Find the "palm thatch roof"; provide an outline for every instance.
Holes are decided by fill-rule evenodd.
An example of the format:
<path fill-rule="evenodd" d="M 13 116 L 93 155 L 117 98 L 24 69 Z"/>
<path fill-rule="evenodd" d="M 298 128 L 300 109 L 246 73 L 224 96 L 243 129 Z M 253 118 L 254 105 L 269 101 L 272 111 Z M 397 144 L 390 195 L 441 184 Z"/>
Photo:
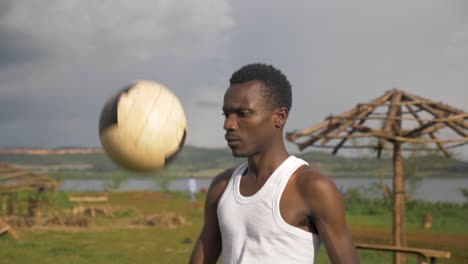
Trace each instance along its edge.
<path fill-rule="evenodd" d="M 45 175 L 35 173 L 12 165 L 5 163 L 0 162 L 0 194 L 5 193 L 9 193 L 22 191 L 26 190 L 33 191 L 47 191 L 54 190 L 58 185 L 57 181 Z"/>

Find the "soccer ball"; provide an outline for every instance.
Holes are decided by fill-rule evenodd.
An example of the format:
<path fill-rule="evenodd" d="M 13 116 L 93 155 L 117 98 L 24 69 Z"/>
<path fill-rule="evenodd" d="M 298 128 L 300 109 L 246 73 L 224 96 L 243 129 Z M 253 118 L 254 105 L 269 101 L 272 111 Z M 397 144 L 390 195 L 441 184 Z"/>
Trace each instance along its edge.
<path fill-rule="evenodd" d="M 175 94 L 161 84 L 150 81 L 137 81 L 110 98 L 105 104 L 102 110 L 99 121 L 99 131 L 100 141 L 106 154 L 118 165 L 125 169 L 137 172 L 153 172 L 162 169 L 168 161 L 174 158 L 178 151 L 183 147 L 186 135 L 186 118 L 183 108 Z"/>

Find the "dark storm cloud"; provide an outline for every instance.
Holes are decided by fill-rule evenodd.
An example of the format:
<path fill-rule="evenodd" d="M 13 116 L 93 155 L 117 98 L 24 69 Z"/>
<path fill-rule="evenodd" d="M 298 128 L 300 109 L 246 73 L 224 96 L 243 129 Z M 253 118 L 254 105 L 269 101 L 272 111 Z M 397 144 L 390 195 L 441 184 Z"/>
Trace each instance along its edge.
<path fill-rule="evenodd" d="M 144 79 L 160 82 L 176 93 L 184 106 L 188 115 L 198 113 L 187 121 L 192 124 L 197 119 L 199 110 L 203 112 L 210 103 L 202 102 L 201 108 L 194 104 L 198 101 L 211 101 L 211 90 L 198 91 L 196 87 L 219 87 L 216 80 L 226 75 L 222 70 L 231 67 L 223 65 L 226 58 L 224 48 L 232 22 L 229 12 L 229 5 L 223 1 L 164 1 L 144 0 L 135 5 L 125 0 L 107 1 L 95 1 L 51 0 L 45 5 L 38 1 L 21 0 L 7 1 L 0 0 L 0 120 L 0 146 L 40 146 L 53 147 L 59 145 L 98 145 L 97 128 L 102 104 L 114 93 L 135 80 Z M 188 137 L 187 141 L 198 141 Z"/>
<path fill-rule="evenodd" d="M 20 64 L 36 59 L 43 54 L 43 50 L 34 43 L 35 42 L 34 38 L 24 33 L 10 29 L 5 26 L 7 19 L 7 14 L 11 11 L 12 3 L 13 2 L 5 0 L 0 2 L 0 69 L 3 69 L 9 66 Z"/>
<path fill-rule="evenodd" d="M 96 103 L 91 103 L 89 99 L 73 97 L 59 96 L 36 96 L 32 95 L 30 96 L 4 96 L 0 97 L 0 122 L 4 123 L 13 122 L 44 121 L 73 120 L 81 119 L 90 120 L 97 119 L 101 109 L 95 107 Z"/>
<path fill-rule="evenodd" d="M 13 65 L 22 64 L 36 59 L 43 55 L 44 51 L 39 47 L 34 45 L 34 39 L 27 35 L 20 32 L 15 32 L 4 29 L 3 30 L 0 25 L 0 69 L 2 69 Z"/>

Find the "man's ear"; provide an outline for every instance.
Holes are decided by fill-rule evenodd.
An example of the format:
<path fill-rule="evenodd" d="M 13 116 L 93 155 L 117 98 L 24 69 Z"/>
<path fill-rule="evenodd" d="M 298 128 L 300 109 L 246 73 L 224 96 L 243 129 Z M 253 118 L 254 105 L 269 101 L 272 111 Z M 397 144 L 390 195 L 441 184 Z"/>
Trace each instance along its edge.
<path fill-rule="evenodd" d="M 275 127 L 279 128 L 284 126 L 288 117 L 289 112 L 287 108 L 285 107 L 283 107 L 275 109 L 274 122 Z"/>

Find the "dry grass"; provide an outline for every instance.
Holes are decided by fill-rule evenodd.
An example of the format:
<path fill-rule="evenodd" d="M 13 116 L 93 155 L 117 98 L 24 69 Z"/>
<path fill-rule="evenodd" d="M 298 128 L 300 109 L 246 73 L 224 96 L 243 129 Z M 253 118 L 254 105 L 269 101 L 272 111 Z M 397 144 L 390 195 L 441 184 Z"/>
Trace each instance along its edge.
<path fill-rule="evenodd" d="M 173 229 L 177 228 L 186 224 L 186 222 L 185 218 L 173 212 L 165 212 L 161 213 L 147 216 L 143 216 L 139 217 L 131 222 L 132 225 L 142 226 L 159 227 L 163 227 L 171 229 Z"/>

